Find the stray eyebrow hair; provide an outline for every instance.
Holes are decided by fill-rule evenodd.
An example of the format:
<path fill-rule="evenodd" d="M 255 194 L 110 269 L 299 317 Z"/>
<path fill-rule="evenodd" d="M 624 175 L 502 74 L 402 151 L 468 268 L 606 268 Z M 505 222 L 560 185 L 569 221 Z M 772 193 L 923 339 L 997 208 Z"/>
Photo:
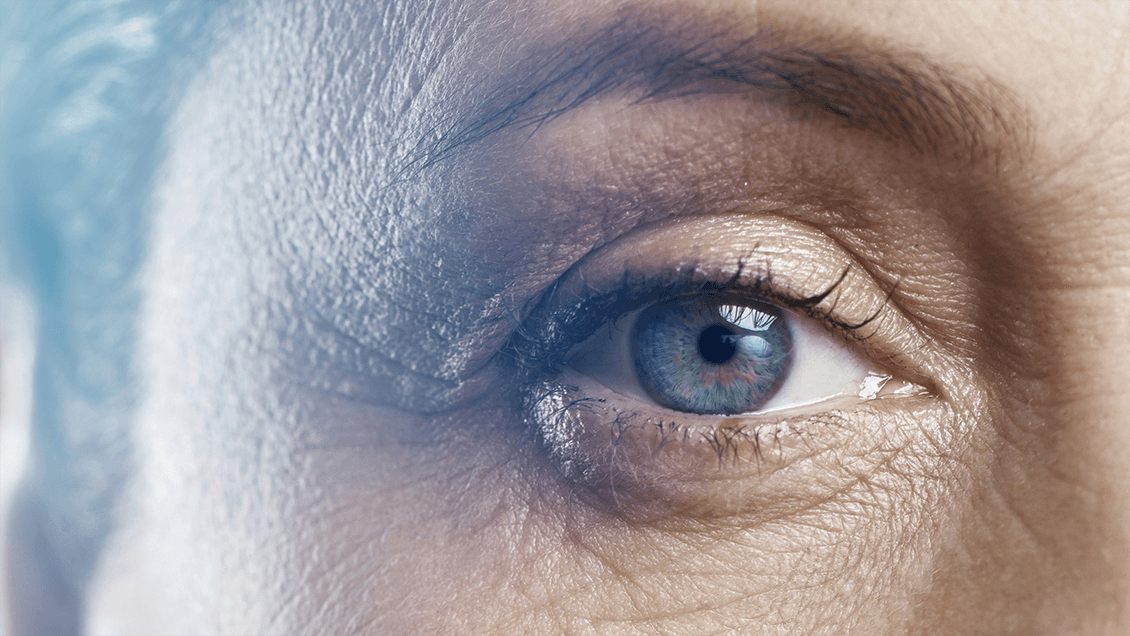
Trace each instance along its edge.
<path fill-rule="evenodd" d="M 526 61 L 504 74 L 476 101 L 453 108 L 451 115 L 419 141 L 409 169 L 428 167 L 455 151 L 509 129 L 536 131 L 540 126 L 610 92 L 636 90 L 639 102 L 697 94 L 748 92 L 784 103 L 793 116 L 808 120 L 825 120 L 870 132 L 940 159 L 961 162 L 974 169 L 987 162 L 999 169 L 1002 163 L 1023 161 L 1027 153 L 1031 131 L 1025 114 L 1004 88 L 984 77 L 961 76 L 911 52 L 885 50 L 857 38 L 795 31 L 769 26 L 750 35 L 731 26 L 739 21 L 722 17 L 695 22 L 673 10 L 629 8 L 619 11 L 616 19 L 603 27 L 585 23 L 564 36 L 523 48 L 518 57 Z"/>

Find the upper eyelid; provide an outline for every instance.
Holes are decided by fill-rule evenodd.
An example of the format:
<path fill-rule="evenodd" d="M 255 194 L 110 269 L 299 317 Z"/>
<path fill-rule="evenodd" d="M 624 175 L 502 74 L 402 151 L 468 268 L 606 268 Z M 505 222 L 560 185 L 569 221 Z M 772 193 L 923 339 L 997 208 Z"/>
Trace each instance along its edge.
<path fill-rule="evenodd" d="M 805 274 L 793 272 L 805 260 L 778 255 L 772 262 L 756 261 L 774 250 L 766 248 L 760 253 L 738 250 L 746 260 L 740 271 L 735 262 L 687 265 L 676 261 L 678 257 L 660 252 L 652 260 L 666 264 L 633 280 L 631 267 L 622 267 L 616 275 L 598 282 L 584 275 L 586 265 L 595 270 L 616 262 L 620 251 L 637 252 L 637 246 L 649 236 L 663 236 L 664 227 L 678 227 L 688 224 L 708 228 L 712 222 L 732 222 L 732 216 L 675 220 L 644 232 L 644 237 L 628 235 L 597 251 L 555 282 L 507 344 L 508 353 L 529 371 L 549 372 L 562 358 L 568 349 L 590 335 L 603 323 L 647 302 L 680 294 L 730 290 L 749 294 L 784 307 L 798 309 L 841 332 L 843 338 L 860 342 L 878 364 L 888 367 L 932 392 L 932 383 L 923 369 L 930 346 L 912 320 L 890 302 L 890 292 L 881 290 L 865 271 L 855 266 L 846 250 L 812 228 L 783 219 L 768 219 L 756 216 L 745 218 L 750 230 L 763 233 L 762 244 L 796 241 L 797 236 L 810 236 L 828 256 L 816 258 L 810 253 L 808 261 L 827 259 L 836 253 L 837 269 L 819 283 L 801 281 Z M 908 345 L 912 351 L 900 351 L 887 341 L 865 342 L 874 333 L 862 333 L 870 329 L 890 331 L 890 327 L 872 324 L 880 319 L 883 313 L 898 326 L 902 345 Z M 724 244 L 715 231 L 704 230 L 704 235 Z M 840 298 L 849 282 L 852 287 L 849 298 Z M 828 263 L 805 262 L 816 270 Z M 723 274 L 710 268 L 733 268 Z M 872 302 L 864 312 L 857 304 Z M 848 309 L 839 307 L 841 302 L 854 304 Z"/>
<path fill-rule="evenodd" d="M 668 300 L 682 296 L 692 297 L 705 293 L 744 294 L 757 299 L 779 303 L 793 309 L 810 309 L 816 306 L 839 286 L 846 276 L 848 270 L 825 290 L 810 296 L 788 297 L 773 287 L 771 270 L 762 278 L 757 278 L 752 281 L 743 281 L 740 275 L 745 266 L 739 261 L 734 275 L 723 281 L 695 280 L 696 270 L 689 269 L 672 278 L 661 275 L 641 278 L 632 282 L 633 272 L 625 271 L 621 286 L 609 292 L 600 292 L 586 287 L 583 295 L 574 299 L 574 305 L 592 304 L 613 306 L 617 308 L 605 316 L 606 320 L 619 321 L 647 304 L 641 297 L 652 297 L 656 300 Z M 542 298 L 538 305 L 552 307 L 561 305 L 553 296 L 554 288 Z M 518 338 L 526 337 L 526 334 L 519 332 Z"/>

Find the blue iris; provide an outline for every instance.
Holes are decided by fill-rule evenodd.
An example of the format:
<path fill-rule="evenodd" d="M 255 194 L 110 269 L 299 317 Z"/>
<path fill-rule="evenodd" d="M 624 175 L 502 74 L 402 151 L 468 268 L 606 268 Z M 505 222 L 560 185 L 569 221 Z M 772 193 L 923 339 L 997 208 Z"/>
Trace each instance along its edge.
<path fill-rule="evenodd" d="M 644 388 L 660 404 L 679 411 L 707 414 L 733 414 L 755 411 L 769 399 L 787 375 L 792 359 L 792 336 L 781 311 L 770 305 L 754 301 L 715 296 L 694 296 L 655 304 L 642 311 L 633 328 L 632 350 L 637 373 Z"/>

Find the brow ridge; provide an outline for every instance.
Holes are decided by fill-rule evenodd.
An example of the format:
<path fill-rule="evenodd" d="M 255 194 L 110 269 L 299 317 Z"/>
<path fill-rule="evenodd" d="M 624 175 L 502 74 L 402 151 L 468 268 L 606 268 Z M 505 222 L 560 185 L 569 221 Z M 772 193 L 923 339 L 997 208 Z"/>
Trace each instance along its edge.
<path fill-rule="evenodd" d="M 743 33 L 723 16 L 706 19 L 680 17 L 666 10 L 627 8 L 608 24 L 583 23 L 564 35 L 521 48 L 516 66 L 502 73 L 477 98 L 453 107 L 451 114 L 420 138 L 403 172 L 412 172 L 432 166 L 462 149 L 508 130 L 527 130 L 528 134 L 598 97 L 614 91 L 636 91 L 642 101 L 746 90 L 782 105 L 794 117 L 835 123 L 879 136 L 923 154 L 977 168 L 1021 161 L 1026 155 L 1029 126 L 1023 111 L 1005 88 L 987 78 L 957 73 L 914 52 L 893 50 L 859 38 L 830 33 L 800 33 L 777 26 L 763 26 L 753 34 Z"/>

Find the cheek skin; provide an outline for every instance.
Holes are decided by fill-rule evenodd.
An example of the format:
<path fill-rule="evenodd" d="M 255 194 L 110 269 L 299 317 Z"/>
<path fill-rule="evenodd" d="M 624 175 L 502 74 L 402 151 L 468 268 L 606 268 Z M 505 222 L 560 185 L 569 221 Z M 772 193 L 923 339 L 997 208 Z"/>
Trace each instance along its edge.
<path fill-rule="evenodd" d="M 704 633 L 723 627 L 775 634 L 772 624 L 790 633 L 804 633 L 821 625 L 869 633 L 896 632 L 909 616 L 913 595 L 930 579 L 933 525 L 942 516 L 959 464 L 923 460 L 924 449 L 907 446 L 823 456 L 821 470 L 843 473 L 848 479 L 820 495 L 799 487 L 790 512 L 743 520 L 739 517 L 643 523 L 596 511 L 571 485 L 557 481 L 522 431 L 501 424 L 515 417 L 508 409 L 485 407 L 435 420 L 423 420 L 346 404 L 320 406 L 308 414 L 311 504 L 301 504 L 305 555 L 319 555 L 306 566 L 306 590 L 342 590 L 350 600 L 377 599 L 360 623 L 368 634 L 395 633 L 407 628 L 428 633 L 547 634 L 595 630 L 601 633 L 634 633 L 650 624 L 656 631 Z M 905 422 L 907 430 L 937 430 L 938 422 Z M 381 421 L 380 434 L 370 426 Z"/>
<path fill-rule="evenodd" d="M 300 497 L 295 533 L 305 565 L 299 586 L 305 597 L 298 621 L 301 629 L 322 629 L 328 616 L 336 629 L 364 633 L 480 633 L 482 626 L 514 619 L 508 612 L 521 605 L 520 590 L 508 582 L 515 572 L 531 571 L 551 539 L 538 529 L 542 513 L 531 510 L 533 493 L 516 467 L 522 459 L 521 437 L 494 425 L 513 416 L 491 408 L 455 414 L 439 420 L 348 402 L 320 398 L 301 402 L 308 487 Z"/>

